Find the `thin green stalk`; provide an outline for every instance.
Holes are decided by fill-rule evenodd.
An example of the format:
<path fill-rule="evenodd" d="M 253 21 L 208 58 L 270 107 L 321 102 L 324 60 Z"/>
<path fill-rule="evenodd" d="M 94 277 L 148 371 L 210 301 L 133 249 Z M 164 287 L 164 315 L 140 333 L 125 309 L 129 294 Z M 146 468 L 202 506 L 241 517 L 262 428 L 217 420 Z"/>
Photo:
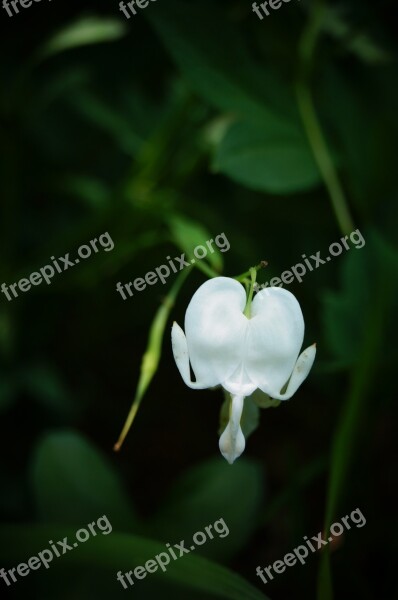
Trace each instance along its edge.
<path fill-rule="evenodd" d="M 254 267 L 250 269 L 250 279 L 251 277 L 250 283 L 249 292 L 248 292 L 246 305 L 244 311 L 245 316 L 250 319 L 251 313 L 251 305 L 253 297 L 256 280 L 257 271 L 255 267 Z"/>
<path fill-rule="evenodd" d="M 252 269 L 255 269 L 256 272 L 262 268 L 266 267 L 269 264 L 265 261 L 260 261 L 262 262 L 254 267 L 252 267 L 244 273 L 240 275 L 231 278 L 236 280 L 242 283 L 246 283 L 248 278 L 250 278 Z M 219 277 L 221 273 L 215 272 L 207 263 L 200 261 L 195 262 L 195 266 L 210 278 Z"/>
<path fill-rule="evenodd" d="M 310 81 L 314 54 L 324 16 L 324 10 L 323 1 L 318 1 L 313 5 L 308 24 L 302 36 L 299 47 L 299 56 L 300 60 L 299 69 L 296 85 L 296 94 L 301 118 L 316 162 L 330 197 L 332 207 L 341 232 L 346 235 L 354 231 L 354 225 L 345 194 L 332 158 L 318 117 L 313 98 Z"/>
<path fill-rule="evenodd" d="M 326 536 L 336 515 L 342 494 L 346 484 L 352 465 L 356 448 L 362 427 L 361 417 L 367 405 L 366 401 L 371 393 L 377 369 L 377 358 L 381 351 L 384 328 L 384 319 L 389 298 L 389 286 L 379 278 L 378 292 L 367 320 L 367 325 L 361 353 L 357 360 L 352 374 L 348 393 L 339 422 L 336 429 L 332 445 L 330 474 L 327 495 L 326 511 L 324 529 Z M 327 547 L 322 555 L 318 580 L 318 600 L 333 600 L 331 571 L 329 547 Z"/>
<path fill-rule="evenodd" d="M 218 273 L 211 268 L 206 262 L 202 261 L 195 261 L 195 266 L 206 275 L 210 278 L 219 277 L 221 273 Z"/>
<path fill-rule="evenodd" d="M 145 393 L 151 382 L 157 370 L 160 359 L 165 328 L 171 311 L 174 305 L 178 294 L 184 282 L 191 270 L 186 268 L 180 273 L 170 291 L 159 308 L 152 323 L 149 334 L 147 348 L 142 360 L 141 371 L 135 397 L 123 428 L 118 440 L 114 446 L 114 451 L 119 451 L 130 429 L 138 411 Z"/>
<path fill-rule="evenodd" d="M 262 260 L 259 264 L 254 267 L 252 267 L 244 273 L 240 275 L 233 277 L 235 279 L 240 282 L 245 282 L 246 279 L 251 277 L 252 268 L 253 270 L 254 268 L 256 272 L 263 268 L 264 268 L 268 265 L 267 261 Z"/>

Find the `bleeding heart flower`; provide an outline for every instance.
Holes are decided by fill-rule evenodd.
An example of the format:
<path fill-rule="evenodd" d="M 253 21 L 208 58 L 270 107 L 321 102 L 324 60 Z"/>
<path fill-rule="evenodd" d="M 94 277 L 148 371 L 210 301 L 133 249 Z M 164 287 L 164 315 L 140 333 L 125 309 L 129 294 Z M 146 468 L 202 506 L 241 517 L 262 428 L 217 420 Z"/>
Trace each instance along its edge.
<path fill-rule="evenodd" d="M 232 400 L 229 422 L 219 440 L 220 451 L 230 464 L 243 453 L 245 441 L 240 425 L 245 398 L 258 389 L 274 399 L 287 400 L 293 395 L 307 376 L 315 359 L 316 345 L 312 345 L 299 355 L 304 336 L 304 322 L 299 303 L 289 291 L 276 287 L 267 288 L 260 291 L 248 307 L 244 287 L 233 278 L 217 277 L 206 281 L 194 294 L 187 308 L 185 319 L 185 334 L 178 324 L 174 323 L 172 329 L 172 345 L 175 361 L 185 384 L 194 389 L 203 389 L 220 385 L 231 394 Z M 190 362 L 196 378 L 195 382 L 191 381 Z"/>

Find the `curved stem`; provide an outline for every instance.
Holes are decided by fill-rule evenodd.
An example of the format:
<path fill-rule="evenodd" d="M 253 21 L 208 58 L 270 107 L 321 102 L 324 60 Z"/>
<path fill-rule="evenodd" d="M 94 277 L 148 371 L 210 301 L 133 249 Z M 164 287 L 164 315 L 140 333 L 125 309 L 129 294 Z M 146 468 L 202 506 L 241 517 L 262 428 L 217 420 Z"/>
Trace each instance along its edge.
<path fill-rule="evenodd" d="M 341 231 L 345 235 L 352 233 L 354 226 L 346 197 L 326 141 L 316 110 L 310 84 L 310 77 L 315 49 L 324 16 L 323 0 L 319 0 L 313 7 L 308 24 L 302 35 L 299 47 L 300 66 L 296 84 L 296 92 L 299 110 L 306 133 L 315 159 L 330 197 L 332 207 Z"/>
<path fill-rule="evenodd" d="M 210 278 L 219 277 L 221 273 L 218 273 L 214 270 L 205 262 L 200 261 L 196 261 L 194 266 L 196 267 L 206 275 Z"/>
<path fill-rule="evenodd" d="M 162 344 L 165 328 L 171 311 L 173 307 L 178 294 L 186 278 L 192 270 L 186 269 L 180 273 L 173 286 L 161 305 L 156 314 L 150 329 L 147 348 L 142 360 L 141 372 L 135 397 L 129 413 L 118 440 L 114 446 L 114 451 L 119 451 L 129 431 L 138 411 L 144 395 L 154 376 L 157 370 L 161 354 Z"/>

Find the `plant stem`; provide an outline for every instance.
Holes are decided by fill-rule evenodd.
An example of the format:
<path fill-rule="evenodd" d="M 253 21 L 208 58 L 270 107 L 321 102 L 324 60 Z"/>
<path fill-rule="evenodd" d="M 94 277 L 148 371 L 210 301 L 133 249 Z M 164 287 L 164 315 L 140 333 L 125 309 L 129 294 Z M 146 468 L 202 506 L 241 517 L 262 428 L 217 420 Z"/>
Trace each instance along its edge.
<path fill-rule="evenodd" d="M 218 273 L 211 268 L 206 262 L 202 261 L 195 261 L 195 266 L 210 278 L 219 277 L 221 273 Z"/>
<path fill-rule="evenodd" d="M 190 269 L 184 269 L 179 275 L 167 296 L 158 310 L 153 321 L 150 329 L 148 342 L 146 351 L 142 359 L 141 372 L 134 400 L 121 433 L 117 442 L 114 446 L 114 451 L 119 451 L 130 428 L 136 416 L 145 393 L 151 382 L 157 370 L 161 354 L 162 344 L 165 328 L 171 311 L 174 305 L 177 296 L 186 278 L 191 271 Z"/>
<path fill-rule="evenodd" d="M 315 159 L 330 197 L 332 207 L 341 232 L 346 235 L 354 231 L 354 226 L 345 194 L 327 144 L 316 110 L 310 84 L 310 78 L 316 45 L 320 32 L 324 15 L 323 1 L 318 1 L 313 5 L 308 24 L 303 33 L 299 46 L 299 55 L 300 59 L 299 70 L 296 85 L 296 92 L 299 110 L 306 133 Z"/>
<path fill-rule="evenodd" d="M 256 279 L 257 271 L 256 267 L 254 267 L 250 269 L 250 276 L 251 278 L 249 292 L 247 298 L 246 307 L 245 305 L 244 313 L 247 318 L 250 318 L 251 314 L 251 305 L 253 297 L 254 290 L 254 286 L 256 282 Z"/>
<path fill-rule="evenodd" d="M 242 274 L 234 277 L 233 278 L 240 282 L 245 282 L 245 280 L 249 277 L 251 277 L 252 269 L 255 269 L 256 272 L 260 270 L 262 268 L 264 268 L 269 264 L 264 260 L 254 267 L 251 267 L 249 270 Z"/>

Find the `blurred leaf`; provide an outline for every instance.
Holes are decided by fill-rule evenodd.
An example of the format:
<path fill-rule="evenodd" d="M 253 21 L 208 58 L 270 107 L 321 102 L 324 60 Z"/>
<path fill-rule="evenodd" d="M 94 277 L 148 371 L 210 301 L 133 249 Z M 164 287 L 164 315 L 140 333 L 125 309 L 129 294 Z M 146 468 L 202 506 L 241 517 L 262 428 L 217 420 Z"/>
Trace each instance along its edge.
<path fill-rule="evenodd" d="M 215 538 L 201 548 L 200 552 L 212 558 L 225 559 L 233 556 L 244 547 L 255 528 L 258 513 L 263 503 L 264 485 L 262 469 L 257 463 L 242 458 L 232 467 L 220 458 L 202 464 L 183 475 L 173 488 L 168 499 L 163 503 L 158 513 L 151 519 L 150 528 L 157 536 L 168 540 L 171 537 L 186 537 L 221 518 L 224 520 L 230 532 L 226 538 Z"/>
<path fill-rule="evenodd" d="M 127 27 L 122 21 L 108 17 L 91 16 L 82 18 L 68 25 L 54 35 L 44 46 L 41 52 L 41 56 L 47 57 L 63 51 L 85 45 L 114 41 L 120 38 L 127 33 Z"/>
<path fill-rule="evenodd" d="M 14 333 L 13 322 L 8 311 L 1 306 L 0 313 L 0 351 L 1 355 L 6 356 L 12 350 L 14 342 Z"/>
<path fill-rule="evenodd" d="M 396 273 L 397 254 L 376 232 L 370 231 L 363 236 L 367 244 L 362 248 L 352 249 L 344 258 L 342 265 L 342 287 L 340 291 L 333 291 L 325 292 L 323 298 L 323 319 L 326 342 L 333 357 L 340 366 L 348 367 L 357 363 L 367 326 L 370 317 L 375 296 L 375 277 L 382 272 L 388 273 L 389 286 L 393 289 L 398 290 L 398 279 Z"/>
<path fill-rule="evenodd" d="M 134 156 L 141 146 L 142 141 L 133 128 L 131 122 L 126 118 L 116 109 L 107 105 L 93 94 L 86 91 L 81 91 L 77 94 L 71 96 L 69 100 L 73 107 L 86 119 L 102 130 L 109 134 L 112 138 L 127 155 Z"/>
<path fill-rule="evenodd" d="M 72 176 L 65 179 L 61 182 L 61 189 L 68 194 L 72 194 L 82 200 L 84 204 L 90 207 L 94 211 L 102 211 L 109 208 L 110 202 L 110 191 L 104 182 L 97 178 L 82 175 L 84 176 Z"/>
<path fill-rule="evenodd" d="M 15 381 L 8 375 L 10 374 L 0 373 L 0 413 L 5 412 L 12 404 L 16 398 L 17 390 L 17 385 Z"/>
<path fill-rule="evenodd" d="M 382 352 L 383 357 L 389 353 L 384 340 L 384 332 L 390 329 L 390 320 L 396 329 L 396 291 L 397 287 L 396 254 L 376 232 L 369 232 L 366 237 L 368 245 L 362 251 L 361 261 L 366 259 L 361 275 L 365 282 L 361 288 L 369 293 L 363 299 L 363 305 L 348 304 L 351 318 L 356 320 L 358 315 L 354 313 L 355 308 L 360 313 L 362 328 L 358 334 L 360 342 L 355 356 L 350 357 L 353 367 L 351 374 L 348 391 L 332 441 L 331 462 L 326 504 L 324 531 L 328 532 L 347 488 L 350 473 L 361 442 L 366 443 L 363 434 L 366 429 L 366 420 L 372 417 L 369 401 L 374 386 Z M 318 582 L 318 600 L 333 599 L 330 559 L 330 550 L 328 546 L 321 558 Z M 349 343 L 350 332 L 340 328 L 340 343 Z M 346 291 L 357 282 L 348 280 L 346 275 Z M 394 334 L 392 351 L 396 354 L 396 336 Z M 354 263 L 358 264 L 359 256 L 354 254 Z M 371 279 L 369 273 L 375 275 Z"/>
<path fill-rule="evenodd" d="M 338 365 L 347 367 L 356 362 L 358 352 L 362 342 L 364 320 L 369 302 L 369 288 L 365 271 L 366 259 L 365 253 L 352 250 L 344 259 L 342 273 L 342 288 L 340 292 L 333 291 L 325 292 L 323 298 L 323 329 L 327 345 L 334 358 L 338 358 Z"/>
<path fill-rule="evenodd" d="M 113 532 L 109 535 L 92 537 L 84 544 L 62 556 L 62 560 L 52 563 L 52 569 L 58 568 L 70 572 L 70 565 L 94 566 L 98 569 L 110 570 L 113 579 L 115 571 L 130 571 L 133 566 L 144 565 L 147 560 L 152 559 L 158 554 L 166 550 L 164 544 L 141 537 Z M 235 573 L 206 559 L 192 554 L 169 564 L 165 573 L 157 571 L 154 576 L 179 584 L 189 589 L 202 591 L 204 599 L 209 595 L 230 600 L 267 600 L 267 597 Z M 0 526 L 0 536 L 2 540 L 0 547 L 0 559 L 13 564 L 25 560 L 27 556 L 32 556 L 44 548 L 48 547 L 48 540 L 62 540 L 66 535 L 70 540 L 75 538 L 75 531 L 69 528 L 47 526 L 21 525 Z M 180 538 L 172 537 L 173 541 L 180 542 Z"/>
<path fill-rule="evenodd" d="M 366 63 L 373 64 L 382 64 L 392 60 L 392 56 L 387 52 L 376 44 L 366 33 L 357 33 L 347 42 L 347 46 L 351 52 L 355 54 Z"/>
<path fill-rule="evenodd" d="M 48 434 L 41 441 L 35 453 L 31 471 L 32 479 L 39 516 L 42 521 L 81 525 L 105 514 L 116 528 L 129 531 L 133 528 L 136 520 L 130 503 L 122 487 L 118 477 L 107 460 L 101 456 L 94 446 L 74 431 L 61 431 Z"/>
<path fill-rule="evenodd" d="M 203 225 L 187 218 L 181 215 L 173 215 L 168 220 L 168 224 L 170 228 L 173 240 L 175 244 L 185 251 L 188 260 L 195 259 L 193 251 L 196 247 L 201 245 L 205 247 L 208 251 L 206 259 L 216 271 L 221 272 L 223 267 L 223 260 L 222 255 L 213 242 L 213 252 L 210 251 L 206 245 L 206 242 L 213 239 Z"/>
<path fill-rule="evenodd" d="M 64 384 L 55 370 L 44 364 L 38 363 L 21 370 L 19 374 L 19 381 L 20 387 L 36 398 L 42 404 L 59 413 L 71 413 L 74 408 L 72 400 Z"/>
<path fill-rule="evenodd" d="M 389 61 L 393 58 L 387 52 L 375 43 L 367 33 L 360 31 L 355 31 L 347 19 L 341 7 L 336 7 L 328 6 L 324 12 L 323 29 L 343 44 L 343 47 L 365 62 L 371 64 L 381 64 Z"/>
<path fill-rule="evenodd" d="M 234 111 L 240 115 L 258 121 L 263 119 L 270 120 L 273 114 L 287 114 L 297 119 L 293 92 L 282 81 L 278 75 L 267 66 L 257 64 L 238 29 L 226 17 L 225 13 L 212 3 L 198 2 L 185 2 L 169 0 L 167 5 L 159 3 L 154 11 L 149 11 L 146 15 L 152 23 L 181 70 L 197 91 L 205 97 L 210 103 L 223 110 Z"/>
<path fill-rule="evenodd" d="M 286 122 L 279 121 L 274 119 L 263 119 L 261 126 L 257 126 L 241 121 L 233 124 L 229 129 L 217 148 L 213 164 L 213 168 L 220 171 L 240 183 L 252 189 L 266 192 L 284 194 L 293 193 L 310 188 L 320 183 L 320 174 L 307 141 L 300 129 Z"/>
<path fill-rule="evenodd" d="M 283 489 L 270 500 L 260 518 L 260 523 L 262 527 L 266 526 L 271 521 L 276 518 L 279 512 L 287 505 L 292 502 L 292 499 L 296 498 L 299 491 L 304 489 L 311 484 L 321 475 L 324 475 L 328 467 L 328 459 L 324 456 L 315 458 L 298 470 L 292 473 Z"/>
<path fill-rule="evenodd" d="M 396 188 L 395 159 L 397 152 L 397 140 L 395 119 L 398 90 L 392 84 L 395 67 L 372 70 L 367 69 L 362 84 L 334 64 L 326 63 L 320 78 L 320 86 L 318 91 L 319 105 L 322 111 L 324 121 L 330 123 L 330 139 L 338 149 L 341 165 L 347 174 L 346 180 L 358 213 L 369 222 L 374 221 L 374 216 L 378 211 L 380 197 L 390 196 Z M 390 109 L 387 104 L 377 120 L 373 118 L 375 105 L 381 105 L 386 95 L 395 107 Z M 389 207 L 389 203 L 385 202 L 385 212 Z"/>

